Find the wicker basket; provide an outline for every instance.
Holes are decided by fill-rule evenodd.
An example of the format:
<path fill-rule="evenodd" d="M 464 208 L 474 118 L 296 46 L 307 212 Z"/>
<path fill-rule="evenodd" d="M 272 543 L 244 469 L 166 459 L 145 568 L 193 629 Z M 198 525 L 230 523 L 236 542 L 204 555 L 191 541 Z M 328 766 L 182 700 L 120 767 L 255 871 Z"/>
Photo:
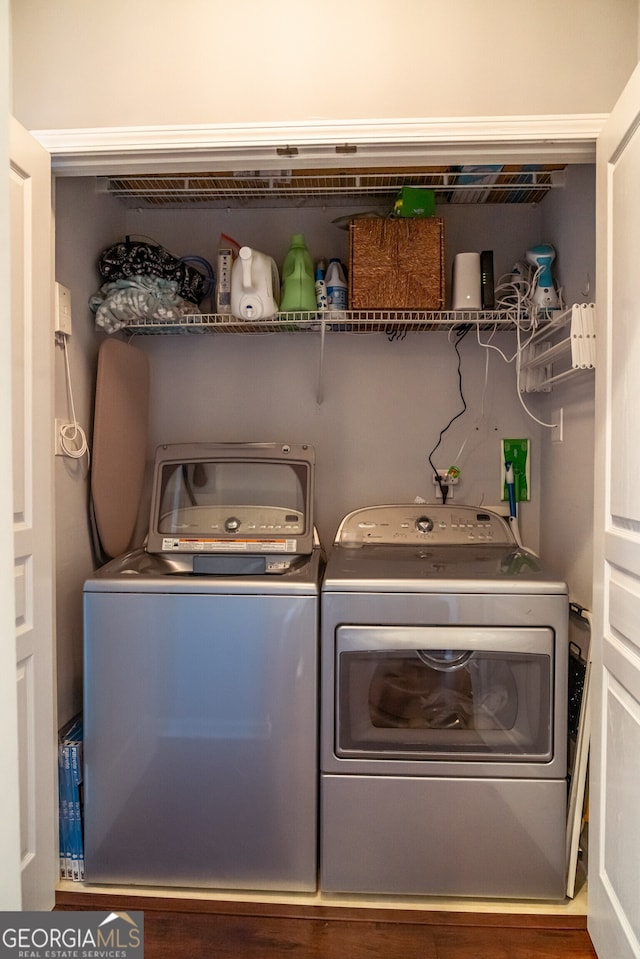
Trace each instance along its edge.
<path fill-rule="evenodd" d="M 391 309 L 396 310 L 441 310 L 444 306 L 444 228 L 440 217 L 395 219 L 366 218 L 353 220 L 350 225 L 350 309 L 355 310 Z"/>

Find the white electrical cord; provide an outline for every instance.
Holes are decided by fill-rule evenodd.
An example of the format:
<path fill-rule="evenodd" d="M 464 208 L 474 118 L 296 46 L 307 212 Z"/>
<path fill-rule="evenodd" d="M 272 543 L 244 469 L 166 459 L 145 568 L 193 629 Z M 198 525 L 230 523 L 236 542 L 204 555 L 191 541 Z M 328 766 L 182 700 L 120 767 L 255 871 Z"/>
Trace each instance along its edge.
<path fill-rule="evenodd" d="M 59 430 L 59 437 L 60 447 L 64 455 L 74 459 L 80 459 L 86 455 L 88 467 L 90 463 L 90 453 L 86 436 L 82 428 L 77 421 L 73 396 L 67 344 L 67 336 L 59 333 L 59 338 L 62 342 L 64 353 L 67 388 L 72 421 L 61 426 Z"/>
<path fill-rule="evenodd" d="M 519 401 L 524 411 L 534 422 L 546 428 L 556 428 L 557 424 L 544 422 L 535 416 L 527 407 L 522 397 L 520 386 L 522 353 L 537 330 L 537 308 L 531 299 L 541 268 L 535 270 L 526 277 L 526 265 L 517 264 L 516 269 L 524 271 L 509 274 L 502 278 L 496 289 L 497 302 L 500 308 L 516 310 L 517 349 L 509 359 L 496 345 L 481 340 L 479 324 L 475 325 L 478 344 L 487 350 L 495 350 L 508 365 L 516 360 L 516 390 Z M 523 332 L 530 334 L 524 343 L 520 339 Z M 523 323 L 523 314 L 529 317 L 528 323 Z M 491 335 L 495 335 L 495 328 Z"/>
<path fill-rule="evenodd" d="M 526 414 L 537 424 L 549 429 L 557 428 L 557 423 L 548 423 L 537 418 L 527 407 L 522 397 L 522 392 L 520 389 L 521 367 L 521 360 L 522 350 L 520 346 L 520 330 L 518 326 L 517 330 L 518 348 L 516 367 L 516 389 L 518 398 L 521 405 Z"/>

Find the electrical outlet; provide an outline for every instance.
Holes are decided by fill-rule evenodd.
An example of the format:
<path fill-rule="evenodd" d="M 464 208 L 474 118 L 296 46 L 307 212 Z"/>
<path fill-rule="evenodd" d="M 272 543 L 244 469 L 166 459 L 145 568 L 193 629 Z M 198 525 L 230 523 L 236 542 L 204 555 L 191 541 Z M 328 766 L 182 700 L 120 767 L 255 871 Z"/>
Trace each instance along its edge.
<path fill-rule="evenodd" d="M 448 483 L 448 485 L 457 485 L 459 479 L 459 475 L 450 474 L 449 470 L 443 469 L 439 469 L 436 471 L 441 480 Z M 434 474 L 433 479 L 434 484 L 439 485 L 435 475 Z"/>
<path fill-rule="evenodd" d="M 56 282 L 55 287 L 55 313 L 54 328 L 55 332 L 70 337 L 72 333 L 71 310 L 71 294 L 69 289 Z"/>
<path fill-rule="evenodd" d="M 552 429 L 551 436 L 552 443 L 563 443 L 563 408 L 552 411 L 551 416 Z"/>
<path fill-rule="evenodd" d="M 453 500 L 453 491 L 452 487 L 458 483 L 459 479 L 459 475 L 454 475 L 449 473 L 449 470 L 443 469 L 437 469 L 437 474 L 440 478 L 443 484 L 448 486 L 447 501 Z M 442 498 L 441 488 L 434 474 L 433 479 L 437 498 Z"/>

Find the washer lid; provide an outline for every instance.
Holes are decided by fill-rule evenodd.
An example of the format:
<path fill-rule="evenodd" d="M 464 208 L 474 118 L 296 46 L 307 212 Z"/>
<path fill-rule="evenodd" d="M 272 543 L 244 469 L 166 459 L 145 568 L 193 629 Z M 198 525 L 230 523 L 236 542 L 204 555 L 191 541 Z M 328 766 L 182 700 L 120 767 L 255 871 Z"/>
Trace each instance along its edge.
<path fill-rule="evenodd" d="M 334 547 L 328 561 L 323 588 L 325 592 L 424 592 L 525 593 L 567 593 L 566 584 L 555 579 L 534 554 L 517 546 L 511 547 L 488 544 L 475 548 L 448 546 L 423 547 L 405 546 L 365 546 L 360 549 L 339 545 Z"/>
<path fill-rule="evenodd" d="M 198 443 L 160 446 L 156 453 L 148 543 L 149 553 L 200 555 L 219 554 L 229 557 L 262 555 L 281 556 L 284 567 L 292 557 L 311 554 L 313 548 L 314 534 L 312 513 L 314 456 L 313 447 L 270 443 Z"/>

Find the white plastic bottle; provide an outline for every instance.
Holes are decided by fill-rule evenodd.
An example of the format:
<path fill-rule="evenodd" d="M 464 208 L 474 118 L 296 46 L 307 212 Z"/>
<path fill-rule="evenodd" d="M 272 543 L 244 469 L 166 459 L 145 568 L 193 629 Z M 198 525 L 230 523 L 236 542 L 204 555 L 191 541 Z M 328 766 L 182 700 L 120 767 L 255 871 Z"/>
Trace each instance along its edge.
<path fill-rule="evenodd" d="M 318 310 L 326 310 L 328 307 L 326 279 L 326 261 L 321 260 L 316 264 L 315 275 L 315 284 L 316 306 Z"/>
<path fill-rule="evenodd" d="M 329 311 L 333 314 L 332 319 L 334 319 L 336 313 L 340 314 L 339 318 L 344 319 L 344 314 L 348 306 L 348 287 L 341 262 L 338 258 L 331 258 L 325 278 L 328 306 Z M 342 329 L 346 327 L 333 327 Z"/>

